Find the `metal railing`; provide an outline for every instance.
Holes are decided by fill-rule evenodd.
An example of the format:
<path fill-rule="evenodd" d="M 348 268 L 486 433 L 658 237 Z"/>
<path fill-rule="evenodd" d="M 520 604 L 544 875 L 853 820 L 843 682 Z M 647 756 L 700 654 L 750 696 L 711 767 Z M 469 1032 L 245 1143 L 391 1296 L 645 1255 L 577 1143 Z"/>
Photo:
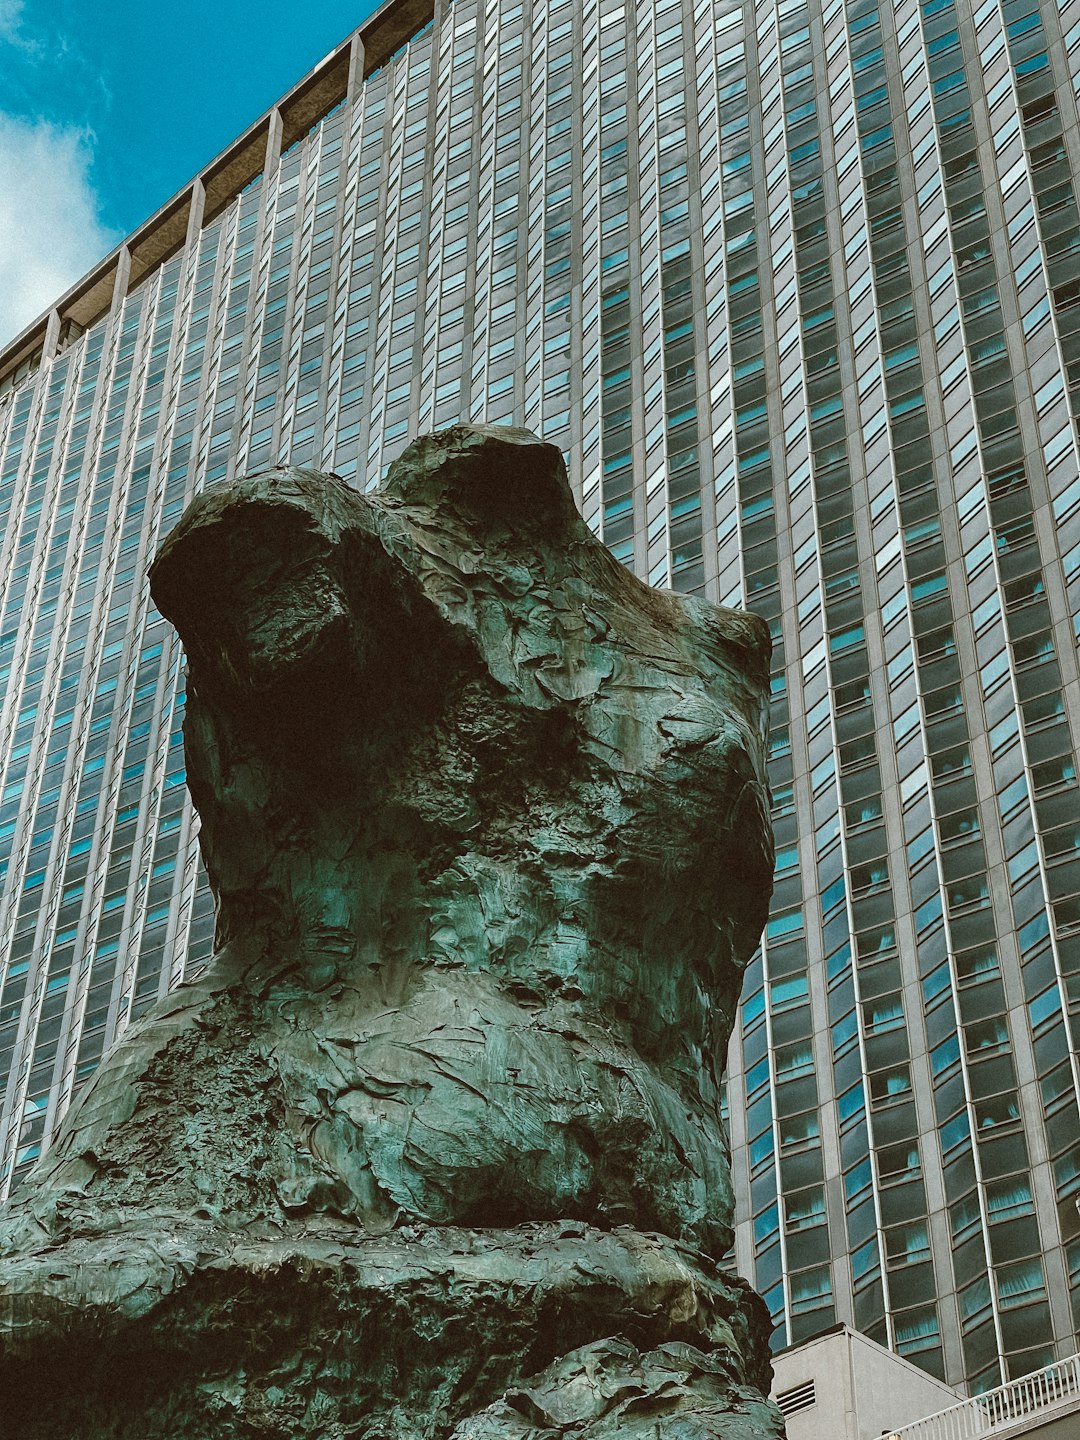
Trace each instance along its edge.
<path fill-rule="evenodd" d="M 1032 1374 L 1013 1381 L 893 1432 L 888 1440 L 969 1440 L 999 1433 L 1026 1420 L 1036 1420 L 1043 1414 L 1048 1420 L 1059 1402 L 1072 1399 L 1080 1409 L 1080 1355 L 1076 1355 Z"/>

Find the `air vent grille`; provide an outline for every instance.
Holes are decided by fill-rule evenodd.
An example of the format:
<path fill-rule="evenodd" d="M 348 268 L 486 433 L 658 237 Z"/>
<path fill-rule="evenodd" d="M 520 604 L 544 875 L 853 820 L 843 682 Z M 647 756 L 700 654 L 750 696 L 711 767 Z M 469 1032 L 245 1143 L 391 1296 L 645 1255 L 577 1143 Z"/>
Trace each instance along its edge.
<path fill-rule="evenodd" d="M 775 1398 L 777 1406 L 786 1417 L 813 1406 L 816 1402 L 815 1380 L 811 1379 L 799 1385 L 778 1393 Z"/>

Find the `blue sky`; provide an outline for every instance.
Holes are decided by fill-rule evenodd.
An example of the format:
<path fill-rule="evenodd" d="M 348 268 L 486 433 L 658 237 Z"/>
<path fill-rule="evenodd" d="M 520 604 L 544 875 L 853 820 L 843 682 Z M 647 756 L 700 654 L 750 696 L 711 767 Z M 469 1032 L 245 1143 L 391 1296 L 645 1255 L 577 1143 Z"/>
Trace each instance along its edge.
<path fill-rule="evenodd" d="M 0 0 L 0 345 L 12 337 L 163 202 L 377 7 L 373 0 L 317 0 L 316 5 L 287 0 L 15 0 Z"/>

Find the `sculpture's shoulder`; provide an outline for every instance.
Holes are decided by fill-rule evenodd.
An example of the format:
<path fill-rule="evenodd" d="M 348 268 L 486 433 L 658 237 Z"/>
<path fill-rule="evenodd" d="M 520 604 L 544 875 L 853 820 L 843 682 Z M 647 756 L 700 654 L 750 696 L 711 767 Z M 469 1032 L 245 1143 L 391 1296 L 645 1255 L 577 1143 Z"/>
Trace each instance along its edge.
<path fill-rule="evenodd" d="M 179 521 L 164 540 L 150 571 L 160 570 L 171 555 L 192 533 L 226 522 L 238 511 L 244 510 L 249 521 L 253 511 L 281 509 L 307 513 L 313 526 L 317 526 L 335 512 L 349 513 L 357 507 L 358 493 L 341 477 L 331 472 L 321 472 L 297 466 L 278 466 L 268 470 L 225 480 L 205 487 L 192 498 Z"/>
<path fill-rule="evenodd" d="M 708 642 L 719 645 L 746 673 L 748 679 L 767 686 L 773 646 L 769 625 L 763 617 L 748 611 L 712 604 L 697 595 L 679 597 L 690 622 Z"/>

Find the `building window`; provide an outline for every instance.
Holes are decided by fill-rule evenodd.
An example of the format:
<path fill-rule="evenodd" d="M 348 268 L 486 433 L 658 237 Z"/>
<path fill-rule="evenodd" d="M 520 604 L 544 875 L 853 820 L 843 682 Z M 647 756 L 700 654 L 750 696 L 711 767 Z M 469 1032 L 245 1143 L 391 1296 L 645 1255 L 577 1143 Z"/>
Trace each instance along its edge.
<path fill-rule="evenodd" d="M 1021 1216 L 1034 1214 L 1034 1204 L 1030 1185 L 1026 1177 L 1013 1177 L 988 1184 L 986 1188 L 986 1198 L 988 1217 L 991 1224 L 1013 1219 Z"/>
<path fill-rule="evenodd" d="M 787 1198 L 785 1202 L 785 1229 L 790 1233 L 826 1225 L 826 1211 L 824 1190 L 821 1185 Z"/>
<path fill-rule="evenodd" d="M 887 1234 L 886 1244 L 889 1266 L 902 1266 L 922 1263 L 930 1259 L 930 1248 L 928 1230 L 926 1221 L 920 1220 L 893 1229 Z"/>
<path fill-rule="evenodd" d="M 823 1266 L 792 1277 L 790 1284 L 790 1295 L 791 1311 L 793 1315 L 803 1314 L 828 1306 L 832 1300 L 832 1288 L 830 1274 L 828 1268 Z"/>
<path fill-rule="evenodd" d="M 984 1274 L 958 1292 L 958 1300 L 962 1331 L 966 1333 L 975 1328 L 992 1316 L 992 1305 L 989 1279 Z"/>
<path fill-rule="evenodd" d="M 775 1068 L 777 1084 L 812 1075 L 814 1070 L 812 1042 L 805 1040 L 777 1049 Z"/>
<path fill-rule="evenodd" d="M 896 1350 L 902 1355 L 917 1353 L 937 1346 L 940 1342 L 940 1330 L 936 1308 L 931 1305 L 907 1312 L 896 1319 Z"/>

